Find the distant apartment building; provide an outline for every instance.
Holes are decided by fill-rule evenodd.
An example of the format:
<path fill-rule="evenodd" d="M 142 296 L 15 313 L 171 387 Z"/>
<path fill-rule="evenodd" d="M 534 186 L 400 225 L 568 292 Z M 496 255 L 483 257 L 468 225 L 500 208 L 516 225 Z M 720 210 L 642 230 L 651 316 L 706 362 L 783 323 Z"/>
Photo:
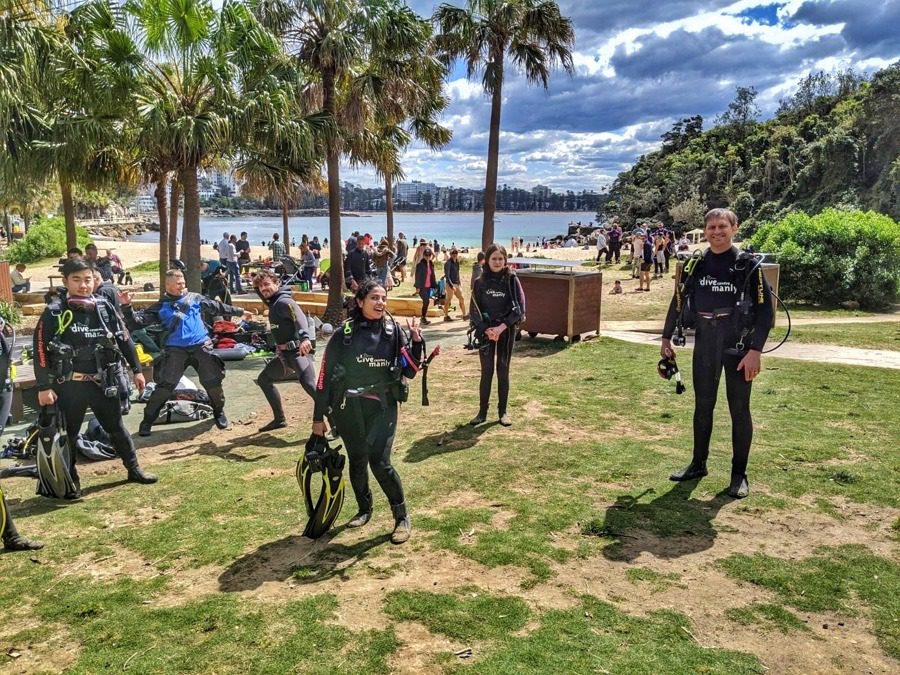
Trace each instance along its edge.
<path fill-rule="evenodd" d="M 206 171 L 205 177 L 214 193 L 212 196 L 216 196 L 216 191 L 222 196 L 230 197 L 239 196 L 240 192 L 240 185 L 236 178 L 233 170 L 221 171 L 217 169 L 211 169 Z"/>
<path fill-rule="evenodd" d="M 547 209 L 550 205 L 550 200 L 553 193 L 551 189 L 547 186 L 541 185 L 536 185 L 531 191 L 535 201 L 535 207 L 538 209 Z"/>
<path fill-rule="evenodd" d="M 425 183 L 418 181 L 410 182 L 398 182 L 394 187 L 393 193 L 395 204 L 400 205 L 431 206 L 433 209 L 438 197 L 438 186 L 433 183 Z"/>

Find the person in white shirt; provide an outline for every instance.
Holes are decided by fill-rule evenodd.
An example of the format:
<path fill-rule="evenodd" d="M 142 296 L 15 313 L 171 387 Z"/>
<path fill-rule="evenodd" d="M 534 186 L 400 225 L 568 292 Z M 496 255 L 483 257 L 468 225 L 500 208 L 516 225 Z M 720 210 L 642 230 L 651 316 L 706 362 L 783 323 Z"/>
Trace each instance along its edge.
<path fill-rule="evenodd" d="M 609 261 L 609 251 L 607 245 L 607 238 L 604 230 L 598 230 L 596 246 L 597 250 L 596 262 L 600 263 L 602 255 L 606 254 L 607 264 Z"/>
<path fill-rule="evenodd" d="M 229 233 L 223 231 L 223 236 L 217 246 L 218 253 L 220 262 L 223 267 L 227 267 L 227 258 L 229 239 Z"/>
<path fill-rule="evenodd" d="M 22 263 L 18 263 L 10 273 L 10 277 L 12 285 L 12 291 L 15 293 L 26 293 L 30 292 L 30 277 L 25 277 L 23 273 L 26 271 L 26 265 Z"/>
<path fill-rule="evenodd" d="M 232 293 L 243 294 L 244 291 L 242 287 L 240 268 L 238 262 L 238 256 L 236 244 L 237 238 L 234 234 L 230 238 L 224 245 L 226 264 L 229 274 L 229 281 Z M 220 247 L 220 256 L 222 256 L 222 250 Z"/>

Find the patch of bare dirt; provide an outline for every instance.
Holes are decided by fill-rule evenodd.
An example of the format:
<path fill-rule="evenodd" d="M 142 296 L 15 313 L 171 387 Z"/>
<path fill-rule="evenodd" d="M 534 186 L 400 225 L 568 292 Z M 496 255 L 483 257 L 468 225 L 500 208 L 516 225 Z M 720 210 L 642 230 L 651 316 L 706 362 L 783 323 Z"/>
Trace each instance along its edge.
<path fill-rule="evenodd" d="M 91 581 L 105 583 L 121 578 L 130 578 L 138 580 L 144 580 L 158 576 L 160 572 L 152 563 L 136 553 L 116 544 L 111 544 L 107 547 L 113 551 L 109 554 L 99 556 L 94 552 L 84 553 L 65 566 L 56 577 L 57 582 L 71 576 L 84 577 L 90 577 Z"/>
<path fill-rule="evenodd" d="M 179 499 L 175 498 L 139 508 L 131 512 L 117 511 L 105 512 L 102 517 L 105 528 L 114 529 L 129 527 L 140 527 L 168 519 L 177 507 Z"/>
<path fill-rule="evenodd" d="M 0 655 L 0 672 L 10 675 L 24 675 L 38 672 L 45 673 L 62 673 L 75 664 L 81 653 L 81 646 L 70 637 L 65 627 L 56 624 L 54 633 L 45 641 L 43 640 L 18 644 L 10 644 L 4 639 L 0 644 L 2 651 Z M 22 630 L 27 626 L 16 626 L 17 630 Z"/>
<path fill-rule="evenodd" d="M 244 480 L 267 479 L 278 477 L 294 476 L 294 469 L 292 468 L 278 467 L 280 468 L 264 468 L 256 469 L 245 474 L 242 478 Z"/>
<path fill-rule="evenodd" d="M 396 624 L 395 629 L 397 636 L 401 643 L 401 647 L 389 658 L 388 665 L 391 672 L 400 675 L 422 675 L 443 673 L 444 671 L 435 660 L 436 655 L 445 652 L 455 653 L 467 649 L 472 649 L 473 656 L 477 654 L 478 645 L 464 645 L 453 642 L 442 636 L 437 636 L 431 633 L 421 624 L 410 622 L 403 622 Z M 466 658 L 466 662 L 472 661 L 472 658 Z"/>
<path fill-rule="evenodd" d="M 890 525 L 896 517 L 896 511 L 847 503 L 847 517 L 841 522 L 822 513 L 769 511 L 758 512 L 749 505 L 722 509 L 711 522 L 711 535 L 701 542 L 696 535 L 664 538 L 642 531 L 629 532 L 615 556 L 576 560 L 555 567 L 556 577 L 534 591 L 548 587 L 559 593 L 567 590 L 589 593 L 613 603 L 631 614 L 642 615 L 654 610 L 669 609 L 684 613 L 692 620 L 691 634 L 702 646 L 733 649 L 754 654 L 775 673 L 807 673 L 854 672 L 877 673 L 898 672 L 899 664 L 880 649 L 867 618 L 830 614 L 796 613 L 808 624 L 810 631 L 785 634 L 758 626 L 738 626 L 724 615 L 729 607 L 741 607 L 757 602 L 779 602 L 768 590 L 731 579 L 714 564 L 734 553 L 761 553 L 788 560 L 801 560 L 813 554 L 819 547 L 840 544 L 860 544 L 885 557 L 896 556 L 897 545 L 890 537 Z M 680 579 L 653 583 L 632 583 L 625 574 L 633 566 L 645 567 L 664 575 L 675 574 Z"/>

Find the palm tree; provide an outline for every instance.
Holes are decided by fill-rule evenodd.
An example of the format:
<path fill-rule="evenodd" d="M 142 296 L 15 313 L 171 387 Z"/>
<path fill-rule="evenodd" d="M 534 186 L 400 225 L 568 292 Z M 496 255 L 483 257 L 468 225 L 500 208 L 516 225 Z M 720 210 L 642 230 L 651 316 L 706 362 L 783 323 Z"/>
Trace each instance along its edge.
<path fill-rule="evenodd" d="M 200 250 L 198 170 L 216 159 L 230 155 L 264 122 L 271 142 L 280 142 L 290 133 L 290 151 L 299 155 L 313 145 L 311 129 L 301 122 L 285 128 L 280 120 L 294 118 L 293 81 L 283 81 L 282 54 L 278 41 L 256 21 L 245 5 L 233 0 L 226 0 L 220 11 L 215 11 L 208 0 L 179 0 L 173 3 L 155 0 L 134 0 L 126 6 L 136 23 L 136 36 L 145 54 L 145 79 L 137 97 L 140 125 L 156 138 L 169 137 L 173 145 L 178 180 L 184 199 L 181 257 L 187 268 L 186 276 L 190 289 L 200 289 Z"/>
<path fill-rule="evenodd" d="M 327 142 L 326 162 L 328 185 L 331 280 L 325 319 L 333 323 L 342 315 L 343 246 L 341 227 L 340 158 L 347 151 L 350 137 L 363 131 L 367 123 L 373 119 L 378 97 L 370 94 L 377 93 L 385 80 L 373 76 L 380 55 L 397 53 L 415 36 L 408 32 L 409 22 L 403 17 L 411 11 L 399 0 L 253 0 L 253 10 L 260 20 L 281 38 L 284 45 L 302 67 L 308 68 L 316 77 L 315 85 L 301 92 L 336 125 Z"/>
<path fill-rule="evenodd" d="M 494 220 L 496 202 L 502 94 L 505 57 L 509 57 L 514 65 L 521 69 L 530 83 L 540 83 L 546 90 L 552 68 L 561 65 L 571 76 L 574 72 L 571 50 L 574 44 L 574 30 L 570 19 L 561 15 L 558 4 L 552 0 L 468 0 L 465 9 L 443 3 L 436 11 L 433 18 L 440 29 L 435 41 L 447 64 L 460 57 L 465 60 L 469 80 L 481 72 L 484 91 L 491 96 L 491 113 L 483 214 L 482 251 L 494 241 Z"/>
<path fill-rule="evenodd" d="M 403 41 L 387 41 L 370 64 L 371 72 L 366 76 L 373 84 L 369 96 L 376 99 L 375 114 L 365 130 L 350 142 L 350 158 L 352 164 L 371 164 L 384 180 L 386 204 L 387 236 L 390 241 L 394 241 L 393 200 L 393 182 L 404 177 L 401 164 L 402 153 L 415 138 L 435 151 L 451 140 L 452 132 L 438 122 L 438 118 L 450 101 L 443 93 L 443 80 L 446 74 L 446 67 L 434 54 L 431 26 L 409 10 L 399 10 L 392 22 L 397 33 L 406 36 Z"/>

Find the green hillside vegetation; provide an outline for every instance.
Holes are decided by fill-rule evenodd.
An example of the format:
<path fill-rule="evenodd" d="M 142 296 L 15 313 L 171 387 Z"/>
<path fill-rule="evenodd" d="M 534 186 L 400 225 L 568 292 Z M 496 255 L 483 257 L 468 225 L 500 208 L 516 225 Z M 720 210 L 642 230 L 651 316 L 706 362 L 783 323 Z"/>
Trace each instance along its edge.
<path fill-rule="evenodd" d="M 865 79 L 851 71 L 834 74 L 813 73 L 802 80 L 793 96 L 783 100 L 774 118 L 760 123 L 755 88 L 738 86 L 735 99 L 709 130 L 703 132 L 703 119 L 700 115 L 679 120 L 663 137 L 662 149 L 641 157 L 630 169 L 620 174 L 610 189 L 603 211 L 607 217 L 617 217 L 625 228 L 647 220 L 660 221 L 679 230 L 700 226 L 703 212 L 711 206 L 728 206 L 736 211 L 748 235 L 762 222 L 778 220 L 797 209 L 814 215 L 829 206 L 876 211 L 900 220 L 900 61 Z"/>

